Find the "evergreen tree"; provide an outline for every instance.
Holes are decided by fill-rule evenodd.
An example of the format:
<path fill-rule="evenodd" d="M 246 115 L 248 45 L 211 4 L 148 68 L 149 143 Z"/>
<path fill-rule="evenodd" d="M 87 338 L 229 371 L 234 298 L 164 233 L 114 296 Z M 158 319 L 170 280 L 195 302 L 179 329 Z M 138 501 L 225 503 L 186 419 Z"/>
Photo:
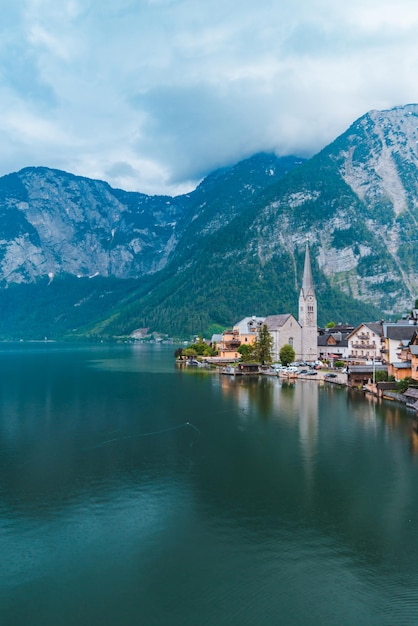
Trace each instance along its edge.
<path fill-rule="evenodd" d="M 273 339 L 269 332 L 266 324 L 265 324 L 259 328 L 258 333 L 257 339 L 254 343 L 254 355 L 257 360 L 262 364 L 272 364 L 272 357 Z"/>

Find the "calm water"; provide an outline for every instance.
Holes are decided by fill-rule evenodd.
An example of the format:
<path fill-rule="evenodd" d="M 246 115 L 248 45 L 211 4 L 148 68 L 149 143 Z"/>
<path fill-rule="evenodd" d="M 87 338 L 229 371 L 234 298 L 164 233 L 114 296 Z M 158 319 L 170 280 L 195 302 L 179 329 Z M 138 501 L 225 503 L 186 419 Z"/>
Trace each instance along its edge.
<path fill-rule="evenodd" d="M 272 378 L 234 380 L 207 373 L 176 370 L 173 361 L 173 347 L 121 347 L 65 348 L 49 345 L 3 347 L 0 352 L 0 619 L 2 626 L 143 626 L 376 625 L 418 625 L 418 458 L 411 414 L 394 404 L 378 404 L 328 384 L 306 381 L 290 386 Z"/>

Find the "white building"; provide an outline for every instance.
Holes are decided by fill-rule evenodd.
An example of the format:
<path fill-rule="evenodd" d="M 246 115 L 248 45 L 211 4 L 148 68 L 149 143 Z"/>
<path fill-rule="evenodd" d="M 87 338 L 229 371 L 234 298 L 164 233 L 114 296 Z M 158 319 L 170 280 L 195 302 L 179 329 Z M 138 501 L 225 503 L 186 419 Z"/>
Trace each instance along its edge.
<path fill-rule="evenodd" d="M 353 330 L 347 337 L 348 343 L 348 356 L 351 361 L 361 363 L 381 358 L 381 340 L 383 327 L 381 323 L 362 323 Z"/>
<path fill-rule="evenodd" d="M 274 361 L 280 361 L 280 350 L 284 345 L 289 344 L 294 350 L 296 355 L 295 359 L 300 360 L 302 352 L 301 347 L 301 326 L 292 314 L 284 314 L 280 315 L 272 315 L 267 317 L 264 322 L 267 326 L 269 332 L 273 339 L 272 357 Z"/>

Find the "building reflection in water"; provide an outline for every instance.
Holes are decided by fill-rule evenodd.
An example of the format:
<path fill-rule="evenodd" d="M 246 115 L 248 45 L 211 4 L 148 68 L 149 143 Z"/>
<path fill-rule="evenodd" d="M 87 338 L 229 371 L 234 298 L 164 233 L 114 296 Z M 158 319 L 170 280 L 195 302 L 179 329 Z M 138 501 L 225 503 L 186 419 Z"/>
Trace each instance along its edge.
<path fill-rule="evenodd" d="M 319 387 L 317 383 L 313 381 L 305 381 L 297 386 L 295 394 L 295 407 L 297 408 L 299 416 L 299 437 L 301 445 L 302 453 L 306 468 L 311 472 L 315 459 L 317 447 L 318 431 L 318 407 Z"/>
<path fill-rule="evenodd" d="M 221 378 L 221 386 L 223 395 L 233 397 L 237 405 L 241 411 L 242 419 L 246 421 L 261 417 L 264 419 L 270 419 L 275 404 L 275 400 L 278 392 L 275 382 L 265 377 L 255 376 L 242 376 L 236 377 L 223 375 Z"/>
<path fill-rule="evenodd" d="M 409 446 L 410 450 L 413 455 L 418 455 L 418 421 L 414 412 L 405 409 L 405 405 L 399 402 L 378 398 L 372 395 L 353 390 L 347 390 L 347 403 L 350 410 L 350 414 L 360 421 L 365 429 L 372 429 L 377 433 L 382 425 L 387 438 L 393 432 L 401 434 L 405 439 L 409 439 Z"/>
<path fill-rule="evenodd" d="M 417 419 L 415 419 L 410 429 L 410 450 L 413 455 L 416 456 L 418 455 L 418 423 Z"/>
<path fill-rule="evenodd" d="M 221 376 L 221 387 L 224 394 L 234 398 L 241 411 L 242 420 L 247 422 L 258 419 L 284 421 L 298 426 L 302 458 L 310 471 L 315 461 L 318 433 L 318 416 L 319 386 L 316 381 L 298 381 L 297 383 L 278 380 L 277 378 L 263 377 L 237 377 Z"/>

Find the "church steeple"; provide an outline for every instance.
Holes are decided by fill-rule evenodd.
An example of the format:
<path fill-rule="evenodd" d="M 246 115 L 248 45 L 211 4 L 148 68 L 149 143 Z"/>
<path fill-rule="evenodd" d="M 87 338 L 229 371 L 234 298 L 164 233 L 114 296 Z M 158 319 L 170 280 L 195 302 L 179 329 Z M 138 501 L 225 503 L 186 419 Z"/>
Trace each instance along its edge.
<path fill-rule="evenodd" d="M 302 359 L 308 361 L 312 361 L 317 359 L 317 303 L 313 283 L 310 258 L 309 243 L 308 238 L 306 244 L 304 270 L 302 284 L 299 299 L 299 323 L 301 327 Z"/>
<path fill-rule="evenodd" d="M 303 292 L 304 297 L 308 297 L 308 294 L 314 295 L 314 291 L 313 284 L 311 268 L 310 256 L 309 247 L 309 242 L 307 238 L 306 243 L 305 259 L 304 268 L 303 278 L 302 285 L 302 291 L 301 296 Z"/>

